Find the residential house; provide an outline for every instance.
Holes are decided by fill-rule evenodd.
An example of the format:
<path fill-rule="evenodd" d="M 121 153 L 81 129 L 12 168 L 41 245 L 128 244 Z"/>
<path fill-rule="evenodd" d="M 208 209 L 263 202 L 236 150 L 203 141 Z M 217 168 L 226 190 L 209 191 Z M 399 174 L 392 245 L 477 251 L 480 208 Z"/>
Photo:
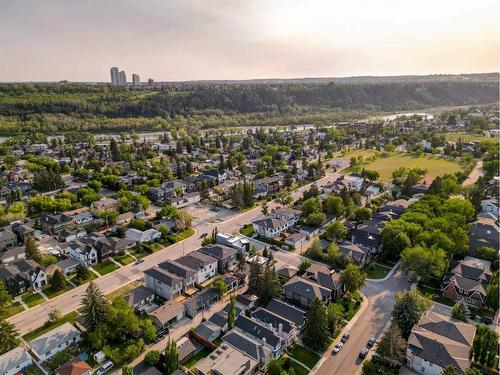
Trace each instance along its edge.
<path fill-rule="evenodd" d="M 317 298 L 328 304 L 331 302 L 332 294 L 331 290 L 316 283 L 316 282 L 295 276 L 284 284 L 282 288 L 286 299 L 291 302 L 303 308 L 307 308 L 312 301 Z"/>
<path fill-rule="evenodd" d="M 11 224 L 12 231 L 17 235 L 20 242 L 25 243 L 26 243 L 27 238 L 34 235 L 35 230 L 31 227 L 29 225 L 17 222 Z"/>
<path fill-rule="evenodd" d="M 239 236 L 226 233 L 216 233 L 216 242 L 236 249 L 241 253 L 247 253 L 250 249 L 250 241 L 246 238 Z"/>
<path fill-rule="evenodd" d="M 192 319 L 202 311 L 209 309 L 211 305 L 215 302 L 219 300 L 219 292 L 218 288 L 213 287 L 209 287 L 200 291 L 184 301 L 184 305 L 186 310 L 186 315 Z"/>
<path fill-rule="evenodd" d="M 500 217 L 499 216 L 499 203 L 498 199 L 493 198 L 489 198 L 491 199 L 482 200 L 480 205 L 482 214 L 483 213 L 490 213 L 496 218 Z"/>
<path fill-rule="evenodd" d="M 351 242 L 343 241 L 339 247 L 340 252 L 346 256 L 356 264 L 362 267 L 370 257 L 370 253 L 368 249 L 361 246 L 357 244 L 349 243 Z"/>
<path fill-rule="evenodd" d="M 470 225 L 469 240 L 470 254 L 473 255 L 482 247 L 487 246 L 491 247 L 495 249 L 499 249 L 499 240 L 500 230 L 498 225 L 495 220 L 496 219 L 485 217 L 480 217 Z"/>
<path fill-rule="evenodd" d="M 386 212 L 388 211 L 393 213 L 397 215 L 397 217 L 398 217 L 404 213 L 409 206 L 410 204 L 411 203 L 407 200 L 403 199 L 399 199 L 394 201 L 389 202 L 382 206 L 379 210 L 381 212 Z"/>
<path fill-rule="evenodd" d="M 145 287 L 149 289 L 159 296 L 165 299 L 169 300 L 178 296 L 182 293 L 183 285 L 183 280 L 177 276 L 157 266 L 153 267 L 144 271 L 144 283 Z"/>
<path fill-rule="evenodd" d="M 139 286 L 124 294 L 123 297 L 127 302 L 128 305 L 136 310 L 140 310 L 143 307 L 153 302 L 154 298 L 154 292 L 151 290 L 143 286 Z"/>
<path fill-rule="evenodd" d="M 17 245 L 17 238 L 16 234 L 9 230 L 2 229 L 1 231 L 0 229 L 0 251 L 4 250 L 7 248 L 12 247 Z"/>
<path fill-rule="evenodd" d="M 28 353 L 25 348 L 21 347 L 17 347 L 1 355 L 0 356 L 0 374 L 5 375 L 13 375 L 17 374 L 22 373 L 23 370 L 32 365 L 32 357 Z"/>
<path fill-rule="evenodd" d="M 256 194 L 257 197 L 266 196 L 273 194 L 280 190 L 280 187 L 282 178 L 279 176 L 272 176 L 270 177 L 266 177 L 259 179 L 255 180 L 255 184 Z"/>
<path fill-rule="evenodd" d="M 101 212 L 111 210 L 116 210 L 118 207 L 118 202 L 116 199 L 112 198 L 102 198 L 101 200 L 91 203 L 90 207 L 90 211 L 95 214 L 99 214 Z"/>
<path fill-rule="evenodd" d="M 195 328 L 194 332 L 194 336 L 202 339 L 203 341 L 212 343 L 220 336 L 222 332 L 222 328 L 218 325 L 209 320 L 203 322 Z"/>
<path fill-rule="evenodd" d="M 245 335 L 249 336 L 253 338 L 270 349 L 272 353 L 272 357 L 276 359 L 282 355 L 285 348 L 283 346 L 284 340 L 276 334 L 271 329 L 266 326 L 251 319 L 244 315 L 240 315 L 235 322 L 235 330 L 240 332 Z"/>
<path fill-rule="evenodd" d="M 490 270 L 490 262 L 467 256 L 463 260 L 456 262 L 452 267 L 450 272 L 445 278 L 442 289 L 444 296 L 455 301 L 463 301 L 475 307 L 480 307 L 484 304 L 486 296 L 486 289 L 492 274 Z"/>
<path fill-rule="evenodd" d="M 172 299 L 167 301 L 161 306 L 157 309 L 151 312 L 149 315 L 152 319 L 155 326 L 159 332 L 165 331 L 167 329 L 176 322 L 180 321 L 184 318 L 185 314 L 185 309 L 183 304 L 174 299 Z"/>
<path fill-rule="evenodd" d="M 98 263 L 98 253 L 96 249 L 92 246 L 81 241 L 77 240 L 68 243 L 63 249 L 64 253 L 68 254 L 71 258 L 79 262 L 88 267 Z"/>
<path fill-rule="evenodd" d="M 63 228 L 58 234 L 57 236 L 60 242 L 69 242 L 83 237 L 86 236 L 86 231 L 84 230 L 75 229 Z"/>
<path fill-rule="evenodd" d="M 351 230 L 351 242 L 360 246 L 364 248 L 369 249 L 372 254 L 376 254 L 380 250 L 381 244 L 381 233 L 385 223 L 380 221 L 372 220 L 367 220 L 357 226 Z"/>
<path fill-rule="evenodd" d="M 273 299 L 266 305 L 265 309 L 285 319 L 294 323 L 300 331 L 302 329 L 305 323 L 306 317 L 306 311 L 299 308 L 293 305 L 289 304 L 282 300 L 277 299 Z"/>
<path fill-rule="evenodd" d="M 134 228 L 129 228 L 125 233 L 126 238 L 130 239 L 138 243 L 155 241 L 153 240 L 160 238 L 161 238 L 161 232 L 160 232 L 155 229 L 151 228 L 144 231 L 139 230 Z"/>
<path fill-rule="evenodd" d="M 170 199 L 170 204 L 175 207 L 180 208 L 196 203 L 200 202 L 201 198 L 201 196 L 199 192 L 192 192 L 179 197 L 175 197 Z"/>
<path fill-rule="evenodd" d="M 68 226 L 72 223 L 72 218 L 62 213 L 42 213 L 40 220 L 41 225 L 44 232 L 50 234 L 56 234 L 64 228 Z"/>
<path fill-rule="evenodd" d="M 430 310 L 420 318 L 420 321 L 413 327 L 408 340 L 407 355 L 407 364 L 409 368 L 423 375 L 440 375 L 446 366 L 452 366 L 461 373 L 471 366 L 471 356 L 472 346 L 476 331 L 476 326 L 456 320 L 434 312 Z"/>
<path fill-rule="evenodd" d="M 354 173 L 349 175 L 348 175 L 344 178 L 349 184 L 352 190 L 359 191 L 363 188 L 364 179 L 360 174 Z"/>
<path fill-rule="evenodd" d="M 197 281 L 197 271 L 180 263 L 175 260 L 168 260 L 161 263 L 157 266 L 175 275 L 183 280 L 183 293 L 194 287 Z"/>
<path fill-rule="evenodd" d="M 51 358 L 56 354 L 62 351 L 68 347 L 81 341 L 80 332 L 74 326 L 67 322 L 62 325 L 32 340 L 28 343 L 34 354 L 43 362 Z"/>
<path fill-rule="evenodd" d="M 288 225 L 286 221 L 281 220 L 269 217 L 268 218 L 257 220 L 252 223 L 255 232 L 260 235 L 264 237 L 272 239 L 281 235 L 288 227 Z"/>
<path fill-rule="evenodd" d="M 227 172 L 223 171 L 221 172 L 215 169 L 211 169 L 213 170 L 206 171 L 202 173 L 202 177 L 212 180 L 215 184 L 219 184 L 222 183 L 227 180 L 228 176 L 229 177 Z"/>
<path fill-rule="evenodd" d="M 9 248 L 2 252 L 0 252 L 0 263 L 3 264 L 11 263 L 15 262 L 19 260 L 26 259 L 25 249 L 24 245 L 19 247 L 13 247 Z"/>
<path fill-rule="evenodd" d="M 227 271 L 235 266 L 237 262 L 237 255 L 238 251 L 230 247 L 224 245 L 216 244 L 211 244 L 203 247 L 199 249 L 199 251 L 216 259 L 217 259 L 217 268 L 219 273 L 222 274 L 226 273 Z"/>
<path fill-rule="evenodd" d="M 306 271 L 303 277 L 309 280 L 314 281 L 320 285 L 331 290 L 332 298 L 336 299 L 341 297 L 344 293 L 344 286 L 342 280 L 341 282 L 340 273 L 329 269 L 325 266 L 317 263 L 313 263 Z"/>
<path fill-rule="evenodd" d="M 300 229 L 300 234 L 307 240 L 309 240 L 315 237 L 315 236 L 319 236 L 320 227 L 304 226 L 303 225 Z"/>
<path fill-rule="evenodd" d="M 259 368 L 259 363 L 252 358 L 229 345 L 225 344 L 222 344 L 214 350 L 211 354 L 200 361 L 194 366 L 194 373 L 197 375 L 248 375 L 255 374 Z"/>
<path fill-rule="evenodd" d="M 260 307 L 251 313 L 251 317 L 256 321 L 266 326 L 271 329 L 280 337 L 285 341 L 284 345 L 287 346 L 296 340 L 299 330 L 297 326 L 292 322 L 262 307 Z"/>
<path fill-rule="evenodd" d="M 292 247 L 297 248 L 306 242 L 306 237 L 302 234 L 299 232 L 294 232 L 285 238 L 284 243 L 288 246 Z"/>
<path fill-rule="evenodd" d="M 121 214 L 117 216 L 116 221 L 116 225 L 120 227 L 124 227 L 130 224 L 131 222 L 134 218 L 134 213 L 130 211 Z"/>
<path fill-rule="evenodd" d="M 272 356 L 271 350 L 266 346 L 251 336 L 243 334 L 236 330 L 232 330 L 222 337 L 222 341 L 226 344 L 249 356 L 259 363 L 259 368 L 264 368 L 269 361 L 271 360 Z"/>
<path fill-rule="evenodd" d="M 160 187 L 154 187 L 150 189 L 146 192 L 146 196 L 153 202 L 157 204 L 160 204 L 169 201 L 173 198 L 174 198 L 174 191 L 167 191 L 164 189 Z"/>
<path fill-rule="evenodd" d="M 179 263 L 196 271 L 197 271 L 197 283 L 201 285 L 202 284 L 216 275 L 217 270 L 217 266 L 218 260 L 209 255 L 205 254 L 198 250 L 196 250 L 186 255 L 181 257 L 176 260 Z"/>
<path fill-rule="evenodd" d="M 55 265 L 55 267 L 60 270 L 67 276 L 68 274 L 76 272 L 77 268 L 78 265 L 81 264 L 80 261 L 73 259 L 67 258 L 69 259 L 65 259 L 58 261 Z"/>
<path fill-rule="evenodd" d="M 94 217 L 92 213 L 90 212 L 82 212 L 73 216 L 73 221 L 78 224 L 81 225 L 83 225 L 91 223 L 94 219 Z"/>
<path fill-rule="evenodd" d="M 37 291 L 47 284 L 47 276 L 43 268 L 36 262 L 30 259 L 24 259 L 8 264 L 4 264 L 0 265 L 0 279 L 3 279 L 10 294 L 15 297 L 24 293 L 31 289 Z"/>
<path fill-rule="evenodd" d="M 93 371 L 92 367 L 84 361 L 78 357 L 77 357 L 62 366 L 55 371 L 56 375 L 91 375 Z"/>
<path fill-rule="evenodd" d="M 302 211 L 294 209 L 287 207 L 281 207 L 273 210 L 271 214 L 271 217 L 281 220 L 286 222 L 286 229 L 287 229 L 295 225 L 299 220 L 301 212 Z"/>

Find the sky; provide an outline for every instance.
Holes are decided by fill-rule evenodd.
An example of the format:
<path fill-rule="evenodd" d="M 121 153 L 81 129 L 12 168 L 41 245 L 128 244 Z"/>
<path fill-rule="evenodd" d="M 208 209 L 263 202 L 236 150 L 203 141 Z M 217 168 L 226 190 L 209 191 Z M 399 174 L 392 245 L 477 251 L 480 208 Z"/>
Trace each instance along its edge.
<path fill-rule="evenodd" d="M 494 0 L 216 0 L 0 0 L 0 81 L 110 81 L 109 69 L 114 65 L 127 72 L 128 81 L 135 72 L 144 80 L 152 77 L 157 81 L 180 81 L 185 80 L 323 77 L 490 72 L 500 71 L 500 1 Z"/>

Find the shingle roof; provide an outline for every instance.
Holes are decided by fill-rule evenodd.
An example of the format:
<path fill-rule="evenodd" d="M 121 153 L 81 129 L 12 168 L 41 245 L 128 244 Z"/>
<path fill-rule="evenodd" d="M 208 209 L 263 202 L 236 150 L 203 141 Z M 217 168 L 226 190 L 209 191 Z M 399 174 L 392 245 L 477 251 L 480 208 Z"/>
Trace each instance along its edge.
<path fill-rule="evenodd" d="M 201 252 L 208 255 L 220 260 L 225 259 L 229 257 L 235 256 L 238 251 L 230 247 L 224 245 L 218 244 L 212 244 L 204 246 L 200 250 Z"/>
<path fill-rule="evenodd" d="M 295 275 L 293 278 L 283 285 L 283 289 L 292 292 L 297 295 L 305 297 L 311 300 L 317 298 L 321 300 L 328 297 L 331 293 L 330 289 L 324 287 L 312 281 L 304 279 Z"/>
<path fill-rule="evenodd" d="M 75 338 L 79 337 L 80 333 L 74 326 L 69 323 L 64 323 L 64 324 L 36 338 L 29 342 L 30 347 L 38 354 L 44 354 L 64 343 L 71 341 Z"/>
<path fill-rule="evenodd" d="M 289 333 L 295 328 L 295 324 L 292 322 L 264 308 L 260 307 L 253 312 L 252 312 L 251 316 L 257 320 L 261 321 L 263 323 L 267 324 L 271 324 L 276 331 L 279 327 L 280 323 L 283 331 Z"/>
<path fill-rule="evenodd" d="M 197 271 L 201 268 L 203 268 L 218 261 L 214 258 L 197 250 L 190 253 L 177 259 L 177 262 L 182 264 Z"/>
<path fill-rule="evenodd" d="M 303 325 L 305 318 L 306 312 L 294 306 L 288 304 L 283 301 L 276 299 L 272 299 L 266 307 L 266 311 L 267 310 L 286 319 L 295 323 L 299 327 Z"/>
<path fill-rule="evenodd" d="M 184 279 L 188 278 L 196 274 L 197 271 L 174 260 L 168 260 L 158 265 L 159 267 L 168 271 Z"/>
<path fill-rule="evenodd" d="M 175 275 L 163 269 L 156 266 L 155 267 L 145 270 L 144 273 L 152 277 L 157 280 L 161 281 L 162 283 L 172 287 L 180 282 L 182 282 L 182 279 Z"/>
<path fill-rule="evenodd" d="M 260 340 L 265 338 L 267 343 L 273 347 L 277 347 L 280 343 L 281 339 L 276 335 L 271 330 L 264 326 L 252 320 L 245 316 L 241 315 L 236 319 L 235 326 L 243 332 L 252 336 Z"/>
<path fill-rule="evenodd" d="M 260 344 L 255 340 L 250 337 L 239 332 L 234 330 L 230 330 L 226 335 L 222 337 L 222 341 L 225 342 L 235 348 L 247 355 L 255 359 L 255 360 L 259 360 L 259 348 Z M 264 347 L 263 349 L 267 356 L 271 355 L 270 354 L 270 350 Z"/>
<path fill-rule="evenodd" d="M 32 360 L 31 358 L 25 349 L 21 347 L 17 347 L 1 355 L 0 356 L 0 374 L 7 373 L 8 370 L 13 370 L 27 362 Z"/>
<path fill-rule="evenodd" d="M 286 226 L 286 222 L 282 220 L 273 218 L 266 218 L 264 219 L 258 220 L 254 222 L 255 225 L 260 226 L 267 228 L 274 229 L 278 229 L 283 227 Z"/>

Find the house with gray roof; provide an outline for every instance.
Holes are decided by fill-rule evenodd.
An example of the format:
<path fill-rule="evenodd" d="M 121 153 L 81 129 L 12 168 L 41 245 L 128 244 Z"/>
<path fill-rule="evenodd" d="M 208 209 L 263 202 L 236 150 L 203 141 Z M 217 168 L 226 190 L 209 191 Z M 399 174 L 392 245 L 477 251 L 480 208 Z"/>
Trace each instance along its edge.
<path fill-rule="evenodd" d="M 272 357 L 276 359 L 280 357 L 283 353 L 284 347 L 283 348 L 284 341 L 276 334 L 269 328 L 264 325 L 253 320 L 241 314 L 235 321 L 235 330 L 236 330 L 245 335 L 249 336 L 253 338 L 260 343 L 267 346 L 272 352 Z"/>
<path fill-rule="evenodd" d="M 183 319 L 185 315 L 185 309 L 183 304 L 174 299 L 171 299 L 155 310 L 149 314 L 153 321 L 153 323 L 159 332 L 163 331 L 170 326 L 170 325 Z"/>
<path fill-rule="evenodd" d="M 197 271 L 197 283 L 202 284 L 216 275 L 217 271 L 217 259 L 198 250 L 196 250 L 186 255 L 181 257 L 176 260 L 177 262 L 194 270 Z"/>
<path fill-rule="evenodd" d="M 19 260 L 26 259 L 25 248 L 24 246 L 18 246 L 16 247 L 11 247 L 2 252 L 0 252 L 0 260 L 2 264 L 12 263 Z"/>
<path fill-rule="evenodd" d="M 132 307 L 137 310 L 144 306 L 153 302 L 154 298 L 154 292 L 151 290 L 143 286 L 138 286 L 140 287 L 135 288 L 123 295 L 123 298 L 127 301 L 128 305 Z"/>
<path fill-rule="evenodd" d="M 220 244 L 211 244 L 205 246 L 200 249 L 200 253 L 201 252 L 214 258 L 217 259 L 218 271 L 221 274 L 223 274 L 236 265 L 237 261 L 237 255 L 238 251 L 236 249 Z"/>
<path fill-rule="evenodd" d="M 195 328 L 194 333 L 196 335 L 200 337 L 204 340 L 212 343 L 213 342 L 219 337 L 222 332 L 222 330 L 220 326 L 214 323 L 209 320 L 208 320 L 204 322 L 203 322 Z"/>
<path fill-rule="evenodd" d="M 0 251 L 17 245 L 17 238 L 16 234 L 9 230 L 2 229 L 1 231 L 0 229 Z"/>
<path fill-rule="evenodd" d="M 327 304 L 331 303 L 332 295 L 331 289 L 324 287 L 313 281 L 296 276 L 293 277 L 282 286 L 284 293 L 286 299 L 291 302 L 303 308 L 307 308 L 312 301 L 317 298 Z"/>
<path fill-rule="evenodd" d="M 186 315 L 193 318 L 202 311 L 209 309 L 211 305 L 219 300 L 219 292 L 218 288 L 211 287 L 202 290 L 191 297 L 184 301 L 184 305 L 186 309 Z"/>
<path fill-rule="evenodd" d="M 288 346 L 297 336 L 299 332 L 298 327 L 292 322 L 264 308 L 260 307 L 251 313 L 251 317 L 256 321 L 260 323 L 265 325 L 270 328 L 279 336 L 285 341 L 285 346 Z"/>
<path fill-rule="evenodd" d="M 185 291 L 195 286 L 197 279 L 197 271 L 180 263 L 175 260 L 168 260 L 161 263 L 157 266 L 177 276 L 183 280 L 183 290 Z"/>
<path fill-rule="evenodd" d="M 255 339 L 248 335 L 243 334 L 233 329 L 226 334 L 222 337 L 222 341 L 259 362 L 261 369 L 270 361 L 272 357 L 272 353 L 270 349 L 262 343 L 259 342 Z"/>
<path fill-rule="evenodd" d="M 36 357 L 38 357 L 42 362 L 47 360 L 56 354 L 62 351 L 68 347 L 79 342 L 81 340 L 80 333 L 74 326 L 67 322 L 60 326 L 34 339 L 28 343 Z"/>
<path fill-rule="evenodd" d="M 448 366 L 452 366 L 461 373 L 471 367 L 471 352 L 476 330 L 474 325 L 462 322 L 434 312 L 430 310 L 422 316 L 419 322 L 413 327 L 408 340 L 407 355 L 407 365 L 416 372 L 424 375 L 431 374 L 436 375 L 441 374 L 443 369 Z"/>
<path fill-rule="evenodd" d="M 368 249 L 356 244 L 347 241 L 343 241 L 339 247 L 339 251 L 356 264 L 362 267 L 370 257 L 371 254 Z"/>
<path fill-rule="evenodd" d="M 344 293 L 344 286 L 342 281 L 340 277 L 340 273 L 336 272 L 321 264 L 313 263 L 306 271 L 303 277 L 309 280 L 314 281 L 320 285 L 331 290 L 332 292 L 332 298 L 337 298 L 341 297 Z"/>
<path fill-rule="evenodd" d="M 157 295 L 165 299 L 169 300 L 178 296 L 182 293 L 183 285 L 183 280 L 174 274 L 167 271 L 157 266 L 151 268 L 144 271 L 144 283 L 145 287 L 152 291 Z"/>
<path fill-rule="evenodd" d="M 14 375 L 20 373 L 24 369 L 32 365 L 32 357 L 28 353 L 23 347 L 17 347 L 1 355 L 0 356 L 0 374 L 5 375 Z"/>
<path fill-rule="evenodd" d="M 298 329 L 302 329 L 305 323 L 306 311 L 299 308 L 293 305 L 289 304 L 284 301 L 277 299 L 272 299 L 265 308 L 269 311 L 285 319 L 294 323 L 298 328 Z"/>
<path fill-rule="evenodd" d="M 270 217 L 258 220 L 257 220 L 252 223 L 255 232 L 260 235 L 264 237 L 272 239 L 279 236 L 289 227 L 286 221 Z"/>

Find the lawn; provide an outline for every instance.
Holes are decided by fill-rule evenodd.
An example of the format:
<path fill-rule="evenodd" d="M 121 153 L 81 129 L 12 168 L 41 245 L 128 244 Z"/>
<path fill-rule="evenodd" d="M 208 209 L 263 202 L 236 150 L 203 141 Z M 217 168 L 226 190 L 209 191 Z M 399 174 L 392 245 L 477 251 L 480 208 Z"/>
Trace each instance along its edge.
<path fill-rule="evenodd" d="M 285 355 L 283 355 L 278 359 L 272 361 L 276 361 L 281 368 L 282 370 L 286 371 L 288 366 L 289 366 L 289 368 L 293 368 L 295 375 L 306 375 L 310 372 L 307 369 L 302 366 L 291 360 Z"/>
<path fill-rule="evenodd" d="M 373 262 L 367 265 L 364 270 L 368 279 L 381 279 L 385 277 L 387 275 L 391 268 L 387 266 Z"/>
<path fill-rule="evenodd" d="M 30 341 L 57 327 L 58 327 L 67 322 L 71 323 L 73 324 L 78 316 L 78 312 L 74 311 L 65 315 L 58 320 L 54 322 L 50 323 L 46 323 L 42 326 L 24 335 L 23 337 L 26 341 Z"/>
<path fill-rule="evenodd" d="M 359 150 L 353 150 L 346 153 L 342 155 L 343 160 L 344 159 L 349 160 L 353 157 L 357 157 L 361 156 L 364 158 L 368 158 L 371 156 L 375 155 L 379 152 L 378 151 L 371 149 L 361 149 Z"/>
<path fill-rule="evenodd" d="M 194 366 L 198 361 L 208 356 L 208 355 L 213 351 L 205 347 L 202 349 L 190 358 L 184 365 L 185 367 L 190 368 Z"/>
<path fill-rule="evenodd" d="M 76 274 L 74 274 L 69 277 L 69 281 L 70 281 L 77 286 L 82 285 L 88 282 L 97 278 L 99 277 L 94 273 L 89 271 L 89 277 L 86 279 L 79 282 L 76 282 Z"/>
<path fill-rule="evenodd" d="M 136 260 L 134 258 L 127 254 L 122 254 L 124 255 L 119 255 L 113 256 L 113 259 L 123 265 L 127 265 L 132 263 Z"/>
<path fill-rule="evenodd" d="M 5 318 L 7 318 L 16 314 L 24 310 L 20 303 L 19 302 L 15 302 L 5 307 L 5 314 L 6 314 Z"/>
<path fill-rule="evenodd" d="M 498 137 L 490 137 L 482 135 L 469 134 L 459 133 L 447 133 L 444 138 L 448 141 L 457 141 L 460 139 L 465 142 L 476 141 L 482 142 L 481 141 L 499 142 L 500 138 Z"/>
<path fill-rule="evenodd" d="M 28 305 L 28 307 L 32 307 L 44 302 L 44 298 L 39 294 L 38 293 L 34 293 L 30 291 L 22 296 L 22 301 Z"/>
<path fill-rule="evenodd" d="M 189 228 L 185 230 L 175 234 L 171 234 L 167 237 L 170 242 L 175 243 L 190 237 L 193 235 L 194 235 L 195 231 L 193 228 Z"/>
<path fill-rule="evenodd" d="M 240 229 L 240 233 L 248 237 L 252 237 L 254 233 L 254 230 L 253 225 L 249 224 L 247 225 L 246 225 L 241 228 Z"/>
<path fill-rule="evenodd" d="M 114 271 L 119 268 L 116 264 L 109 260 L 107 260 L 99 264 L 91 267 L 96 271 L 102 276 L 109 273 Z"/>
<path fill-rule="evenodd" d="M 111 301 L 117 297 L 122 296 L 131 290 L 141 285 L 141 281 L 136 280 L 129 283 L 125 285 L 106 295 L 107 298 Z"/>
<path fill-rule="evenodd" d="M 441 157 L 424 156 L 424 155 L 418 157 L 405 153 L 395 153 L 390 156 L 385 158 L 379 158 L 373 161 L 361 165 L 362 168 L 377 171 L 380 175 L 380 181 L 385 182 L 390 182 L 392 179 L 392 172 L 403 166 L 408 168 L 412 168 L 416 167 L 425 168 L 428 172 L 426 176 L 434 178 L 440 175 L 447 174 L 453 174 L 456 172 L 464 170 L 459 164 Z"/>
<path fill-rule="evenodd" d="M 440 290 L 425 285 L 417 284 L 417 289 L 424 295 L 428 298 L 436 302 L 449 306 L 453 306 L 454 302 L 446 298 L 442 295 Z"/>
<path fill-rule="evenodd" d="M 143 249 L 139 250 L 135 248 L 129 250 L 129 253 L 136 257 L 138 259 L 145 257 L 153 253 L 145 249 Z"/>
<path fill-rule="evenodd" d="M 55 290 L 49 285 L 42 289 L 43 293 L 50 299 L 52 299 L 56 297 L 73 288 L 68 282 L 66 287 L 67 288 L 65 288 L 61 290 Z"/>
<path fill-rule="evenodd" d="M 291 351 L 290 350 L 289 355 L 300 362 L 304 364 L 311 369 L 315 366 L 318 361 L 319 361 L 320 357 L 319 355 L 304 347 L 299 345 L 295 345 Z"/>

